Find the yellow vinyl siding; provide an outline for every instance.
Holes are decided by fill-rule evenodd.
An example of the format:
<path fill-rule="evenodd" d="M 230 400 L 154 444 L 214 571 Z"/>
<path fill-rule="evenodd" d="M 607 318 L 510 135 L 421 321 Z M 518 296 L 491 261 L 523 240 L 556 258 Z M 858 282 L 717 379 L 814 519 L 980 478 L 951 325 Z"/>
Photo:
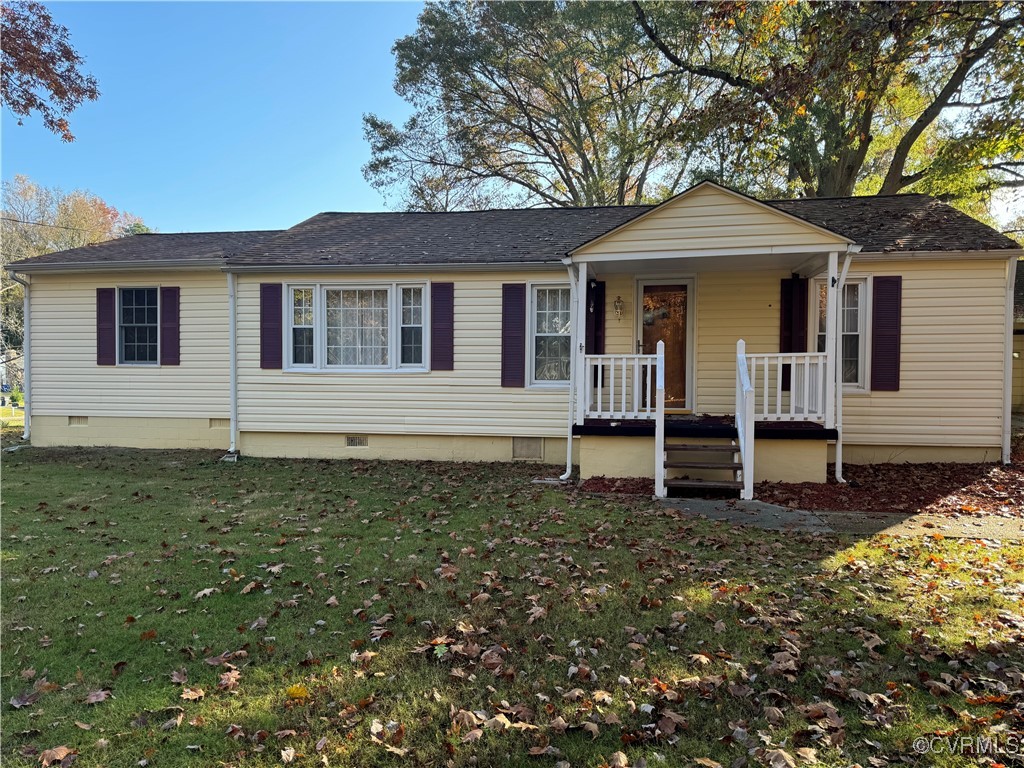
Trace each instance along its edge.
<path fill-rule="evenodd" d="M 728 249 L 733 248 L 760 248 L 768 246 L 845 245 L 845 241 L 759 204 L 711 187 L 704 187 L 685 194 L 600 240 L 576 250 L 579 255 Z"/>
<path fill-rule="evenodd" d="M 852 274 L 903 275 L 900 391 L 896 392 L 847 393 L 843 400 L 844 443 L 865 445 L 966 446 L 998 446 L 1001 441 L 1005 344 L 1006 260 L 921 261 L 857 262 L 855 256 Z"/>
<path fill-rule="evenodd" d="M 501 387 L 501 297 L 503 283 L 568 283 L 568 274 L 561 268 L 548 272 L 402 274 L 400 282 L 454 282 L 454 370 L 425 372 L 297 372 L 259 369 L 259 282 L 352 284 L 393 279 L 379 274 L 239 275 L 238 289 L 239 426 L 240 432 L 358 432 L 371 434 L 533 436 L 562 437 L 567 430 L 569 386 L 513 388 Z"/>
<path fill-rule="evenodd" d="M 844 442 L 851 444 L 974 447 L 998 446 L 1001 438 L 1005 329 L 1006 260 L 896 260 L 884 262 L 858 262 L 855 256 L 850 276 L 903 275 L 900 391 L 896 392 L 848 393 L 844 396 Z M 788 271 L 738 271 L 702 272 L 696 276 L 695 297 L 696 304 L 695 409 L 696 413 L 731 414 L 735 411 L 735 341 L 744 338 L 749 353 L 778 353 L 780 329 L 780 282 Z M 605 275 L 606 287 L 606 351 L 610 354 L 630 354 L 635 346 L 635 276 Z M 1024 366 L 1015 369 L 1015 402 L 1021 403 L 1024 393 Z M 621 324 L 615 320 L 613 303 L 618 294 L 626 304 Z M 1024 337 L 1017 337 L 1016 346 L 1024 354 Z M 814 334 L 809 332 L 809 345 L 814 345 Z"/>
<path fill-rule="evenodd" d="M 698 276 L 696 291 L 696 413 L 731 414 L 735 412 L 736 344 L 739 339 L 745 339 L 748 354 L 779 352 L 781 280 L 790 274 L 782 271 L 733 271 L 703 273 Z"/>
<path fill-rule="evenodd" d="M 31 411 L 34 416 L 184 417 L 204 419 L 229 416 L 228 318 L 226 276 L 217 270 L 140 273 L 33 274 L 31 284 Z M 96 361 L 96 288 L 130 286 L 171 286 L 180 287 L 180 366 L 97 366 Z"/>
<path fill-rule="evenodd" d="M 605 354 L 637 354 L 636 342 L 638 337 L 635 331 L 636 299 L 636 281 L 631 274 L 616 274 L 597 278 L 605 282 Z M 621 319 L 616 318 L 614 303 L 620 296 L 622 300 L 623 307 Z"/>

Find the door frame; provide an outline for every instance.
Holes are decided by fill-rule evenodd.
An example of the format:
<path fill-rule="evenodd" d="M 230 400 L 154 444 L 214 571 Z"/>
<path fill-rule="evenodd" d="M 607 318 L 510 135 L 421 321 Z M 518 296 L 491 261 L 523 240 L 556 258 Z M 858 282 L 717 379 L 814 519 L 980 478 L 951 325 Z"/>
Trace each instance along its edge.
<path fill-rule="evenodd" d="M 695 393 L 696 373 L 695 369 L 696 309 L 696 280 L 694 276 L 667 277 L 661 276 L 648 278 L 639 276 L 635 278 L 634 305 L 635 309 L 633 343 L 638 354 L 642 340 L 643 306 L 643 291 L 645 286 L 670 285 L 685 285 L 687 294 L 685 381 L 684 385 L 686 394 L 684 409 L 666 409 L 669 413 L 693 412 L 695 407 Z"/>

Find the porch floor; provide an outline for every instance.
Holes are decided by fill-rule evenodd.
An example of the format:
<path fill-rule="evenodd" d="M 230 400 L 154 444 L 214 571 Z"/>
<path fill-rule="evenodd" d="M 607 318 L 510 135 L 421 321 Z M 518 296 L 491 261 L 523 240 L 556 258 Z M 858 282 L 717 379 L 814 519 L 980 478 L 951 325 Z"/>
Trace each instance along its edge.
<path fill-rule="evenodd" d="M 738 435 L 734 425 L 734 417 L 730 415 L 665 415 L 665 437 L 714 438 L 736 439 Z M 755 423 L 755 439 L 826 440 L 835 440 L 838 436 L 836 429 L 828 429 L 816 422 L 793 422 L 760 421 Z M 653 436 L 655 432 L 655 420 L 586 419 L 582 425 L 573 425 L 573 435 L 587 435 L 637 437 Z"/>

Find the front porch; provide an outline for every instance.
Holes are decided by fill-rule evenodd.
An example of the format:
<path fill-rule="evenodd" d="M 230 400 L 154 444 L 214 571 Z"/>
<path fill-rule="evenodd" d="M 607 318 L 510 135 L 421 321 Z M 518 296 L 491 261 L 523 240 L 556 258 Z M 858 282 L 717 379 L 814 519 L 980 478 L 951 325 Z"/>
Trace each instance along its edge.
<path fill-rule="evenodd" d="M 755 480 L 824 482 L 830 444 L 836 445 L 837 467 L 841 467 L 841 349 L 843 314 L 839 308 L 851 257 L 858 247 L 802 222 L 785 222 L 791 241 L 780 245 L 749 237 L 731 241 L 736 247 L 715 248 L 680 239 L 699 230 L 683 199 L 674 211 L 665 211 L 663 221 L 633 221 L 625 228 L 652 227 L 665 250 L 652 250 L 648 239 L 626 233 L 586 245 L 571 255 L 575 307 L 574 326 L 582 331 L 574 338 L 572 368 L 573 407 L 572 434 L 580 439 L 580 476 L 654 477 L 657 496 L 665 496 L 671 486 L 733 488 L 745 499 L 752 499 Z M 742 205 L 714 200 L 717 212 L 730 207 L 738 217 L 761 204 L 744 200 Z M 664 232 L 680 228 L 671 247 Z M 765 218 L 758 227 L 782 229 Z"/>

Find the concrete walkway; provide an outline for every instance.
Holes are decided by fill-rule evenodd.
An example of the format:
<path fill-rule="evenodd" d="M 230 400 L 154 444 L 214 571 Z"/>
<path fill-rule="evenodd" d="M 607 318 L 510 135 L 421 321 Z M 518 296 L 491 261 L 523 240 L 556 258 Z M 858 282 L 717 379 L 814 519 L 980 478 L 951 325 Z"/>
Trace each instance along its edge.
<path fill-rule="evenodd" d="M 979 538 L 1024 541 L 1024 519 L 977 516 L 958 516 L 931 514 L 917 514 L 907 515 L 891 513 L 808 511 L 755 501 L 750 501 L 678 498 L 665 500 L 665 504 L 685 514 L 737 525 L 745 525 L 773 530 L 806 532 L 827 535 L 836 534 L 873 535 L 879 533 L 907 536 L 938 534 L 952 538 Z"/>

